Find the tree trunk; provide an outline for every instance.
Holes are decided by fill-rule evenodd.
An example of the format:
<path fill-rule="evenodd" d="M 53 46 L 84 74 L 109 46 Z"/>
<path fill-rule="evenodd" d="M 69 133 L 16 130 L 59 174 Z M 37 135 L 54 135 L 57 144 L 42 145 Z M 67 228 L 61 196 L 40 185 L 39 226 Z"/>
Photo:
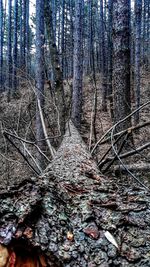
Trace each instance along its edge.
<path fill-rule="evenodd" d="M 141 56 L 140 58 L 141 52 L 141 27 L 142 9 L 142 0 L 136 0 L 135 3 L 135 58 L 134 75 L 134 87 L 136 99 L 136 108 L 138 109 L 140 105 L 140 68 Z M 138 124 L 139 122 L 139 110 L 135 115 L 135 123 Z"/>
<path fill-rule="evenodd" d="M 64 32 L 65 16 L 65 0 L 62 0 L 62 11 L 61 26 L 61 66 L 63 78 L 64 80 L 65 68 L 65 45 Z"/>
<path fill-rule="evenodd" d="M 113 3 L 113 78 L 112 82 L 114 98 L 114 121 L 115 123 L 122 119 L 131 113 L 130 87 L 130 0 L 114 0 Z M 130 118 L 118 126 L 118 130 L 120 131 L 127 128 L 131 126 L 131 120 Z"/>
<path fill-rule="evenodd" d="M 102 52 L 101 57 L 102 55 L 102 71 L 101 69 L 102 77 L 102 109 L 105 113 L 107 110 L 107 85 L 106 68 L 106 52 L 105 54 L 106 50 L 105 45 L 106 45 L 105 40 L 104 21 L 104 17 L 103 6 L 103 0 L 101 0 L 100 3 L 100 12 L 101 28 L 101 40 L 102 44 L 101 46 Z"/>
<path fill-rule="evenodd" d="M 18 40 L 17 36 L 18 20 L 18 0 L 15 0 L 14 7 L 14 36 L 13 51 L 13 93 L 15 93 L 17 89 L 17 75 L 18 59 L 18 49 L 17 47 L 18 43 L 17 38 Z"/>
<path fill-rule="evenodd" d="M 74 14 L 73 9 L 73 0 L 70 0 L 69 4 L 70 6 L 69 5 L 70 11 L 70 47 L 71 45 L 70 51 L 71 49 L 70 54 L 70 60 L 69 58 L 70 62 L 70 69 L 69 67 L 70 71 L 69 74 L 72 79 L 73 77 L 73 57 L 74 45 L 73 32 L 74 28 L 73 23 L 73 18 Z"/>
<path fill-rule="evenodd" d="M 22 35 L 23 39 L 22 37 L 23 44 L 22 49 L 23 47 L 23 55 L 22 53 L 23 60 L 22 58 L 23 68 L 25 72 L 26 70 L 26 42 L 27 38 L 26 31 L 26 14 L 27 16 L 26 11 L 27 1 L 25 0 L 23 0 L 22 10 L 23 16 L 23 33 Z"/>
<path fill-rule="evenodd" d="M 112 86 L 112 54 L 113 50 L 112 37 L 112 21 L 113 23 L 112 17 L 113 13 L 112 15 L 113 9 L 113 2 L 114 1 L 110 0 L 108 2 L 108 84 L 107 88 L 109 101 L 110 105 L 110 110 L 112 121 L 114 117 L 113 105 Z"/>
<path fill-rule="evenodd" d="M 8 73 L 8 102 L 10 99 L 10 94 L 12 87 L 12 0 L 9 0 L 8 5 L 8 38 L 7 51 Z"/>
<path fill-rule="evenodd" d="M 20 29 L 20 34 L 19 47 L 20 51 L 19 52 L 19 58 L 20 56 L 19 61 L 19 67 L 22 68 L 23 66 L 23 23 L 22 14 L 23 14 L 22 10 L 23 12 L 22 8 L 23 10 L 23 5 L 22 0 L 20 0 L 20 22 L 19 26 L 20 24 L 20 28 L 19 31 Z"/>
<path fill-rule="evenodd" d="M 92 0 L 88 0 L 87 5 L 88 3 L 88 23 L 87 27 L 88 37 L 87 44 L 88 48 L 87 55 L 87 75 L 91 74 L 91 73 L 93 70 L 93 61 L 92 63 L 93 57 L 92 58 L 93 49 L 92 51 L 93 45 L 93 38 L 92 23 L 92 12 L 93 2 Z"/>
<path fill-rule="evenodd" d="M 26 46 L 25 44 L 26 48 L 26 73 L 29 73 L 30 69 L 30 35 L 29 20 L 29 0 L 26 0 Z"/>
<path fill-rule="evenodd" d="M 3 2 L 4 1 L 0 0 L 0 11 L 1 9 L 0 16 L 0 93 L 3 89 Z"/>
<path fill-rule="evenodd" d="M 76 13 L 75 18 L 75 22 L 74 26 L 75 30 L 74 35 L 74 63 L 73 86 L 72 105 L 72 112 L 71 116 L 72 120 L 77 128 L 79 129 L 80 128 L 82 112 L 82 85 L 83 65 L 83 46 L 82 48 L 83 42 L 83 35 L 82 37 L 83 29 L 83 1 L 77 0 L 75 3 L 75 11 Z"/>
<path fill-rule="evenodd" d="M 105 177 L 100 174 L 96 164 L 74 125 L 69 122 L 69 127 L 52 163 L 48 166 L 42 177 L 25 180 L 18 184 L 12 180 L 10 188 L 4 188 L 4 185 L 0 184 L 0 242 L 8 247 L 10 251 L 15 252 L 18 260 L 26 262 L 26 253 L 30 261 L 42 261 L 41 266 L 58 266 L 75 267 L 82 266 L 87 267 L 130 266 L 145 267 L 149 266 L 149 238 L 150 234 L 149 217 L 150 195 L 139 188 L 132 191 L 129 185 L 123 186 L 116 183 L 114 179 L 108 181 Z M 45 255 L 45 259 L 40 257 Z M 34 264 L 31 266 L 38 266 Z"/>
<path fill-rule="evenodd" d="M 42 110 L 43 110 L 44 106 L 44 41 L 45 43 L 44 36 L 44 1 L 36 0 L 36 95 Z M 38 105 L 37 103 L 36 118 L 36 136 L 37 144 L 42 151 L 44 147 L 44 136 L 42 124 Z M 38 151 L 37 157 L 38 163 L 41 168 L 43 167 L 43 158 L 39 152 Z"/>
<path fill-rule="evenodd" d="M 52 21 L 52 12 L 50 8 L 49 1 L 47 0 L 45 0 L 45 20 L 47 33 L 49 45 L 50 57 L 52 68 L 54 80 L 52 84 L 53 96 L 54 94 L 54 100 L 58 110 L 59 114 L 59 119 L 58 123 L 60 128 L 60 133 L 61 137 L 60 139 L 61 141 L 65 131 L 65 120 L 66 116 L 65 111 L 65 103 L 64 94 L 63 81 L 63 77 L 62 72 L 60 66 L 60 62 L 56 44 L 55 42 L 55 38 L 54 33 Z"/>

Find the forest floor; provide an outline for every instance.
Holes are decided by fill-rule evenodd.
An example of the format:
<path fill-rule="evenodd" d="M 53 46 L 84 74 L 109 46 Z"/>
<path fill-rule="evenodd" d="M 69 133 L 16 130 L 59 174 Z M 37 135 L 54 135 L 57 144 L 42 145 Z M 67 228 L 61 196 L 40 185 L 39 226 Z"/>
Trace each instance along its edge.
<path fill-rule="evenodd" d="M 17 135 L 23 139 L 33 141 L 35 140 L 35 109 L 36 111 L 34 88 L 29 80 L 28 82 L 21 82 L 21 89 L 18 94 L 19 96 L 15 99 L 11 99 L 11 101 L 7 103 L 7 94 L 5 93 L 1 94 L 0 107 L 0 120 L 1 124 L 0 135 L 0 181 L 2 186 L 10 186 L 12 182 L 18 183 L 21 180 L 27 179 L 36 174 L 29 167 L 28 165 L 12 144 L 8 142 L 2 133 L 6 131 L 14 135 Z M 91 114 L 94 103 L 94 91 L 95 91 L 91 77 L 85 77 L 83 85 L 83 113 L 81 135 L 89 148 L 90 138 Z M 103 112 L 101 108 L 101 82 L 100 75 L 97 75 L 97 79 L 96 83 L 97 89 L 97 109 L 95 127 L 96 125 L 96 139 L 99 140 L 104 133 L 112 126 L 111 118 L 109 109 L 108 107 L 108 112 Z M 46 95 L 44 115 L 45 113 L 45 119 L 49 136 L 53 136 L 57 135 L 57 131 L 54 130 L 56 125 L 51 115 L 54 109 L 50 93 L 47 88 L 45 94 Z M 134 140 L 136 148 L 148 142 L 150 134 L 150 125 L 139 130 L 139 132 L 134 133 Z M 150 148 L 149 148 L 129 158 L 128 162 L 131 164 L 150 164 Z M 149 86 L 150 78 L 147 73 L 143 72 L 141 86 L 141 104 L 143 104 L 150 99 Z M 28 149 L 32 154 L 33 157 L 36 153 L 36 149 L 33 145 L 25 143 L 13 137 L 11 137 L 13 141 L 29 159 L 34 166 L 34 160 L 29 156 Z M 109 148 L 110 143 L 105 144 L 97 147 L 95 158 L 99 161 Z M 146 106 L 140 113 L 140 124 L 148 121 L 150 117 L 150 106 Z M 136 172 L 137 177 L 144 177 L 146 185 L 150 179 L 150 174 L 141 172 Z M 70 99 L 70 88 L 65 80 L 64 84 L 67 97 Z M 114 164 L 109 171 L 107 175 L 112 175 Z M 94 144 L 94 139 L 92 135 L 91 149 Z M 111 150 L 107 156 L 113 155 Z M 130 177 L 125 174 L 123 178 Z M 48 151 L 45 152 L 48 156 Z M 48 162 L 45 163 L 45 167 L 48 163 Z M 133 108 L 134 110 L 134 103 Z"/>

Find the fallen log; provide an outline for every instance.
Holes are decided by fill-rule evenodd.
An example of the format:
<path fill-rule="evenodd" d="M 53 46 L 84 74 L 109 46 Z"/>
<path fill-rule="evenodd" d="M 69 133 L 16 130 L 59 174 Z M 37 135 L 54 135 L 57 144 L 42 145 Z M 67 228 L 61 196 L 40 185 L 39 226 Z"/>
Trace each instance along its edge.
<path fill-rule="evenodd" d="M 41 177 L 31 178 L 18 184 L 14 182 L 8 189 L 1 184 L 0 189 L 0 242 L 2 245 L 2 250 L 9 259 L 8 264 L 13 261 L 13 265 L 6 266 L 23 266 L 29 262 L 31 264 L 25 266 L 43 266 L 88 267 L 127 266 L 131 267 L 136 265 L 146 267 L 150 265 L 149 251 L 150 247 L 150 226 L 149 222 L 150 208 L 150 197 L 149 193 L 138 187 L 132 189 L 127 186 L 120 185 L 115 178 L 109 179 L 102 175 L 78 132 L 71 122 L 69 126 L 61 145 L 56 153 L 54 158 Z"/>

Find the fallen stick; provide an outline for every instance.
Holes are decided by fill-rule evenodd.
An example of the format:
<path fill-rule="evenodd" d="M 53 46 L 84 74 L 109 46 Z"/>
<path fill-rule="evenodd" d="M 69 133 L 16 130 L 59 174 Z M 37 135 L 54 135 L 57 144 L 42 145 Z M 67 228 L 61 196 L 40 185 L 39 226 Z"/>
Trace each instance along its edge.
<path fill-rule="evenodd" d="M 130 134 L 130 133 L 127 132 L 127 133 L 118 151 L 118 154 L 120 154 L 126 142 L 126 141 L 128 138 Z M 105 169 L 104 172 L 108 172 L 106 171 L 112 166 L 114 162 L 117 158 L 117 156 L 115 156 L 109 163 Z"/>
<path fill-rule="evenodd" d="M 149 171 L 150 173 L 150 164 L 146 163 L 138 163 L 140 164 L 125 165 L 128 170 L 135 171 Z M 121 171 L 122 172 L 126 172 L 126 168 L 125 170 L 124 166 L 120 165 L 115 165 L 114 167 L 114 171 L 117 172 Z"/>
<path fill-rule="evenodd" d="M 40 176 L 38 175 L 42 174 L 34 168 L 27 158 L 22 152 L 16 145 L 8 136 L 6 133 L 3 133 L 6 139 L 15 147 L 18 152 L 23 158 L 27 163 L 32 170 L 33 171 L 37 174 L 36 175 Z"/>
<path fill-rule="evenodd" d="M 105 159 L 105 158 L 110 151 L 111 151 L 112 147 L 111 144 L 109 148 L 103 156 L 98 162 L 99 169 L 100 168 L 102 168 L 105 163 L 106 165 L 106 161 L 107 163 L 109 160 L 107 161 L 107 159 Z M 123 137 L 124 133 L 123 133 L 119 136 L 117 136 L 119 137 L 115 140 L 114 145 Z"/>
<path fill-rule="evenodd" d="M 130 127 L 122 131 L 115 134 L 114 133 L 114 137 L 116 137 L 122 134 L 125 134 L 126 132 L 135 131 L 136 130 L 147 126 L 150 125 L 150 121 L 147 121 L 147 122 L 140 124 L 139 124 L 135 126 Z M 100 145 L 107 143 L 110 139 L 110 137 L 107 138 L 101 142 L 100 141 Z"/>
<path fill-rule="evenodd" d="M 56 152 L 54 148 L 52 146 L 49 139 L 48 138 L 48 137 L 45 124 L 43 115 L 42 110 L 39 99 L 37 97 L 37 102 L 39 110 L 40 117 L 43 129 L 44 136 L 49 149 L 52 157 L 53 159 Z"/>
<path fill-rule="evenodd" d="M 150 146 L 150 142 L 146 143 L 145 145 L 141 146 L 136 149 L 130 151 L 122 154 L 118 156 L 121 158 L 119 159 L 122 159 L 133 155 L 149 147 Z M 100 167 L 113 160 L 115 159 L 113 158 L 115 158 L 116 161 L 117 159 L 118 158 L 113 157 L 108 157 L 107 159 L 101 162 L 99 162 L 99 167 Z"/>
<path fill-rule="evenodd" d="M 108 129 L 104 135 L 100 138 L 94 146 L 92 150 L 91 149 L 91 154 L 93 154 L 98 145 L 101 144 L 102 141 L 108 133 L 109 133 L 116 127 L 121 123 L 125 121 L 127 119 L 132 116 L 138 111 L 142 109 L 146 106 L 150 104 L 150 101 L 149 101 L 145 103 L 137 109 L 135 110 L 124 118 L 119 121 L 109 129 Z"/>

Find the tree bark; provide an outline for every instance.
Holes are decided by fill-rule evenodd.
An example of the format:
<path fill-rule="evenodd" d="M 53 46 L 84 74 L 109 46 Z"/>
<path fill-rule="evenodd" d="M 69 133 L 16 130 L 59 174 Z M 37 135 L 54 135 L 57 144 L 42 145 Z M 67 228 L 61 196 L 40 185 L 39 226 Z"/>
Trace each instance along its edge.
<path fill-rule="evenodd" d="M 125 187 L 117 185 L 114 179 L 108 181 L 105 177 L 101 175 L 85 144 L 73 124 L 69 122 L 69 126 L 61 145 L 56 154 L 55 158 L 47 168 L 42 177 L 28 179 L 16 185 L 14 180 L 9 188 L 5 188 L 1 183 L 0 188 L 0 243 L 5 245 L 18 253 L 15 249 L 20 247 L 23 251 L 29 249 L 35 253 L 30 255 L 42 253 L 46 259 L 46 264 L 41 266 L 58 266 L 75 267 L 82 266 L 87 267 L 118 266 L 141 267 L 147 267 L 150 263 L 148 255 L 149 251 L 149 238 L 150 234 L 149 217 L 150 198 L 149 194 L 141 190 L 131 191 Z M 116 241 L 115 246 L 114 244 L 114 238 Z"/>
<path fill-rule="evenodd" d="M 104 15 L 103 8 L 104 10 L 103 4 L 103 0 L 101 0 L 100 3 L 100 12 L 101 28 L 101 38 L 102 42 L 101 46 L 102 52 L 101 57 L 102 55 L 102 109 L 105 113 L 107 110 L 107 85 L 106 68 L 106 52 L 105 54 L 106 50 L 105 36 L 104 25 Z"/>
<path fill-rule="evenodd" d="M 76 13 L 75 18 L 75 22 L 74 26 L 75 30 L 74 35 L 74 64 L 73 71 L 74 69 L 73 78 L 73 86 L 72 105 L 72 112 L 71 116 L 72 120 L 77 128 L 80 129 L 82 112 L 82 86 L 83 66 L 83 38 L 83 11 L 83 1 L 77 0 L 75 3 L 75 11 Z"/>
<path fill-rule="evenodd" d="M 36 91 L 37 101 L 39 101 L 41 109 L 43 110 L 44 106 L 44 45 L 45 41 L 44 36 L 44 1 L 36 0 Z M 36 112 L 36 136 L 37 144 L 42 151 L 44 148 L 45 141 L 44 140 L 44 134 L 38 105 L 37 103 Z M 39 152 L 38 151 L 37 156 L 38 163 L 41 168 L 43 168 L 43 158 Z"/>
<path fill-rule="evenodd" d="M 13 93 L 15 93 L 17 89 L 17 71 L 18 63 L 17 65 L 18 61 L 18 49 L 17 47 L 18 43 L 17 38 L 17 34 L 18 18 L 18 0 L 15 0 L 14 7 L 14 36 L 13 51 Z"/>
<path fill-rule="evenodd" d="M 66 116 L 65 111 L 66 113 L 65 106 L 64 92 L 63 83 L 63 78 L 62 71 L 60 65 L 59 57 L 56 44 L 55 41 L 54 31 L 52 21 L 52 11 L 50 8 L 49 1 L 47 0 L 45 0 L 45 11 L 44 9 L 45 17 L 46 29 L 48 38 L 50 55 L 50 59 L 51 61 L 53 74 L 54 80 L 52 83 L 52 91 L 53 89 L 52 95 L 53 93 L 55 103 L 58 109 L 59 115 L 59 120 L 58 122 L 60 130 L 60 136 L 61 136 L 60 140 L 62 140 L 62 138 L 65 132 L 65 122 Z"/>
<path fill-rule="evenodd" d="M 3 70 L 2 72 L 3 66 L 3 2 L 4 1 L 0 0 L 0 11 L 1 9 L 0 16 L 0 93 L 3 89 Z"/>
<path fill-rule="evenodd" d="M 112 39 L 112 29 L 113 15 L 112 17 L 113 9 L 113 2 L 114 1 L 110 0 L 108 2 L 108 55 L 108 77 L 107 81 L 108 83 L 107 85 L 108 97 L 110 105 L 110 110 L 112 121 L 114 117 L 113 103 L 112 88 L 112 57 L 113 48 Z"/>
<path fill-rule="evenodd" d="M 10 99 L 10 94 L 12 87 L 12 0 L 9 0 L 8 5 L 8 38 L 7 51 L 8 73 L 8 102 Z"/>
<path fill-rule="evenodd" d="M 135 3 L 135 58 L 134 75 L 134 87 L 136 99 L 136 108 L 139 108 L 140 104 L 140 71 L 141 53 L 141 28 L 142 10 L 142 0 L 136 0 Z M 135 123 L 138 124 L 139 122 L 139 113 L 138 111 L 135 115 Z"/>
<path fill-rule="evenodd" d="M 130 0 L 114 0 L 113 3 L 113 37 L 112 35 L 113 41 L 113 74 L 112 83 L 114 99 L 114 121 L 115 123 L 122 119 L 131 113 L 130 87 Z M 131 126 L 131 118 L 130 118 L 119 125 L 118 130 L 119 131 L 123 130 Z"/>

